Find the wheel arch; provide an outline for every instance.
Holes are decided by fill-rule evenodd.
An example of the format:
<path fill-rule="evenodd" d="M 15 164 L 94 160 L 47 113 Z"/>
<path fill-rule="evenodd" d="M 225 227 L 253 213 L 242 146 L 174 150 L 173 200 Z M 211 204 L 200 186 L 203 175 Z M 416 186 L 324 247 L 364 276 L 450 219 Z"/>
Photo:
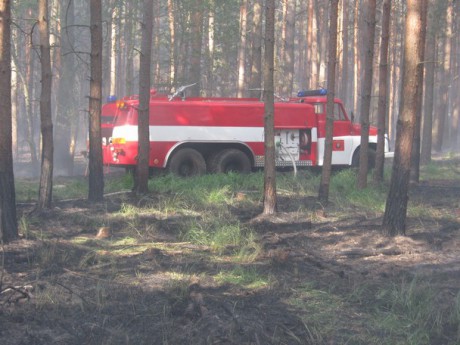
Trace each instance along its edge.
<path fill-rule="evenodd" d="M 354 162 L 359 162 L 359 157 L 361 145 L 360 143 L 354 150 L 351 156 L 350 166 L 355 166 Z M 376 151 L 377 149 L 377 143 L 369 142 L 368 147 L 370 149 Z"/>
<path fill-rule="evenodd" d="M 191 148 L 196 150 L 201 153 L 206 161 L 209 156 L 225 149 L 229 149 L 231 148 L 240 150 L 246 154 L 250 160 L 253 167 L 256 159 L 253 151 L 246 143 L 242 142 L 206 142 L 186 141 L 182 141 L 184 142 L 179 142 L 173 145 L 166 155 L 163 165 L 165 169 L 168 165 L 172 156 L 177 152 L 182 149 L 187 148 Z"/>

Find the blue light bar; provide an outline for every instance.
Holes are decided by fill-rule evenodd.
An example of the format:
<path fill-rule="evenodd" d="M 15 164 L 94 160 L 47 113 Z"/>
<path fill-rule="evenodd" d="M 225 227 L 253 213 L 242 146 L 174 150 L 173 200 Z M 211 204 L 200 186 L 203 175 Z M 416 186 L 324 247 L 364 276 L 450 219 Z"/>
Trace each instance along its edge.
<path fill-rule="evenodd" d="M 313 90 L 302 90 L 298 92 L 297 97 L 301 97 L 316 96 L 323 96 L 327 94 L 327 90 L 322 88 L 323 89 Z"/>
<path fill-rule="evenodd" d="M 116 101 L 117 99 L 118 98 L 114 95 L 111 95 L 107 97 L 107 103 L 112 103 Z"/>

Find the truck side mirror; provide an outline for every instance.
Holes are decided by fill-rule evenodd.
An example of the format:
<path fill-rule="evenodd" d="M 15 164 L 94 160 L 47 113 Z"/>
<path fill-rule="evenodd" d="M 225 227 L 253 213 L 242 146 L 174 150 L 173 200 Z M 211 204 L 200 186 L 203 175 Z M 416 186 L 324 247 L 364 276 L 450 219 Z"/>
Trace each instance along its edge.
<path fill-rule="evenodd" d="M 355 118 L 354 117 L 354 113 L 352 110 L 351 115 L 351 122 L 354 123 Z"/>

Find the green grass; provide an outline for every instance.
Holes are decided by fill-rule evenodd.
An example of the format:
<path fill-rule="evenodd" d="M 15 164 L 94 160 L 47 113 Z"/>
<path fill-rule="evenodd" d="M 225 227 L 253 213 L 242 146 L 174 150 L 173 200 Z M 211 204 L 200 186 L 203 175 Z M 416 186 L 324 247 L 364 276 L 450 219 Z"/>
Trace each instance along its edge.
<path fill-rule="evenodd" d="M 386 186 L 374 186 L 368 180 L 368 187 L 363 189 L 357 189 L 357 174 L 355 170 L 351 169 L 345 169 L 347 170 L 342 170 L 334 174 L 331 179 L 330 188 L 330 196 L 331 200 L 335 201 L 336 205 L 347 206 L 355 206 L 364 211 L 383 212 L 385 207 L 386 197 Z"/>
<path fill-rule="evenodd" d="M 392 345 L 431 345 L 435 339 L 441 339 L 443 334 L 443 325 L 448 325 L 453 329 L 460 330 L 459 307 L 460 293 L 454 305 L 443 303 L 439 298 L 440 294 L 428 282 L 415 278 L 409 281 L 382 283 L 378 286 L 365 286 L 357 285 L 348 291 L 332 286 L 325 288 L 314 282 L 304 284 L 295 289 L 291 297 L 286 301 L 293 307 L 299 310 L 306 328 L 313 343 L 367 344 Z M 457 340 L 460 340 L 459 332 Z"/>
<path fill-rule="evenodd" d="M 430 283 L 414 277 L 411 281 L 403 281 L 399 284 L 393 284 L 387 287 L 382 287 L 377 291 L 375 307 L 375 327 L 392 339 L 392 344 L 411 344 L 416 345 L 431 344 L 431 335 L 441 335 L 444 315 L 441 305 L 437 299 L 437 292 L 431 287 Z M 395 339 L 400 339 L 396 343 Z"/>
<path fill-rule="evenodd" d="M 432 160 L 428 165 L 420 167 L 420 180 L 441 180 L 445 179 L 458 180 L 460 184 L 460 167 L 459 163 L 454 161 L 450 161 L 446 163 L 434 160 Z"/>
<path fill-rule="evenodd" d="M 262 205 L 263 172 L 247 175 L 230 174 L 208 175 L 187 179 L 166 175 L 149 179 L 150 194 L 139 199 L 125 198 L 119 211 L 104 211 L 94 214 L 85 210 L 66 210 L 62 214 L 63 225 L 84 230 L 65 245 L 49 238 L 59 236 L 41 229 L 40 220 L 24 215 L 19 220 L 20 233 L 26 238 L 39 238 L 42 244 L 31 256 L 31 262 L 43 268 L 43 272 L 54 274 L 53 266 L 62 266 L 74 271 L 84 270 L 96 275 L 99 271 L 105 277 L 116 279 L 134 286 L 149 278 L 152 269 L 161 270 L 166 277 L 165 289 L 172 293 L 173 305 L 187 302 L 189 285 L 203 276 L 203 280 L 233 288 L 253 290 L 276 288 L 276 277 L 259 268 L 266 264 L 258 260 L 263 252 L 260 237 L 251 224 L 241 220 L 241 212 L 260 210 Z M 294 281 L 280 285 L 289 287 L 289 291 L 283 291 L 284 302 L 301 318 L 311 344 L 365 344 L 386 345 L 401 344 L 430 344 L 441 338 L 448 327 L 450 344 L 460 343 L 460 294 L 452 298 L 453 303 L 448 304 L 440 302 L 440 293 L 433 288 L 429 281 L 419 279 L 396 281 L 390 279 L 371 286 L 339 279 L 336 284 L 330 279 L 328 285 L 313 281 Z M 384 210 L 387 186 L 372 186 L 359 191 L 356 187 L 356 171 L 351 168 L 333 172 L 330 188 L 331 210 L 327 212 L 330 220 L 352 212 L 368 212 L 380 217 Z M 292 172 L 278 172 L 277 177 L 278 195 L 295 200 L 316 197 L 321 175 L 314 171 L 302 170 L 295 177 Z M 87 198 L 87 181 L 82 179 L 61 179 L 55 185 L 55 200 Z M 454 165 L 432 164 L 422 169 L 422 178 L 455 178 Z M 133 176 L 127 175 L 105 178 L 105 193 L 130 190 Z M 17 180 L 18 202 L 33 202 L 36 196 L 37 184 L 28 180 Z M 441 211 L 418 204 L 409 204 L 409 215 L 426 215 L 434 220 L 445 216 Z M 298 219 L 315 219 L 308 203 L 300 203 L 297 208 L 290 206 L 290 211 L 297 210 Z M 107 239 L 94 239 L 97 229 L 102 226 L 112 227 L 115 235 Z M 106 287 L 102 284 L 95 287 L 95 303 L 103 308 Z M 173 261 L 172 267 L 162 267 L 156 251 Z M 56 302 L 54 294 L 40 296 L 43 304 Z M 122 265 L 128 258 L 142 262 L 136 266 L 127 268 Z M 153 258 L 142 259 L 153 249 Z M 159 241 L 157 234 L 168 239 Z"/>
<path fill-rule="evenodd" d="M 183 225 L 180 237 L 182 240 L 190 242 L 197 245 L 209 246 L 214 252 L 221 254 L 229 250 L 233 253 L 236 254 L 252 253 L 257 251 L 258 247 L 254 233 L 249 228 L 245 228 L 237 222 L 232 222 L 219 218 L 211 219 L 211 222 L 204 222 L 197 219 Z"/>
<path fill-rule="evenodd" d="M 259 273 L 256 268 L 252 267 L 237 266 L 233 269 L 228 271 L 220 271 L 214 278 L 218 283 L 223 284 L 230 284 L 239 286 L 243 288 L 250 289 L 254 289 L 265 288 L 272 284 L 273 282 L 272 278 L 266 276 Z"/>

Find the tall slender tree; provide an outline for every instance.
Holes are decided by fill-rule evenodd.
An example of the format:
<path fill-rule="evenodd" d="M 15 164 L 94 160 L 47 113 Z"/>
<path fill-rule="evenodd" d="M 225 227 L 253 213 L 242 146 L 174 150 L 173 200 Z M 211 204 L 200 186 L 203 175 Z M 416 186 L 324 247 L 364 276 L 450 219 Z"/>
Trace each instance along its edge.
<path fill-rule="evenodd" d="M 0 241 L 8 242 L 17 238 L 18 234 L 16 214 L 15 190 L 13 166 L 12 145 L 12 116 L 11 112 L 12 108 L 11 99 L 11 47 L 10 43 L 11 29 L 11 9 L 10 0 L 0 0 L 0 105 L 0 120 L 2 125 L 0 127 Z"/>
<path fill-rule="evenodd" d="M 148 193 L 149 161 L 150 147 L 149 114 L 151 71 L 152 40 L 153 26 L 153 8 L 154 0 L 144 0 L 144 9 L 143 20 L 141 24 L 142 37 L 140 57 L 139 92 L 138 127 L 138 162 L 135 177 L 135 182 L 134 189 L 136 193 L 143 194 Z"/>
<path fill-rule="evenodd" d="M 416 120 L 414 131 L 413 145 L 411 153 L 411 166 L 410 179 L 411 183 L 419 184 L 420 174 L 420 159 L 421 137 L 421 129 L 423 102 L 423 96 L 424 62 L 418 64 L 417 68 L 419 69 L 417 75 L 419 79 L 417 83 Z M 427 1 L 422 1 L 421 26 L 420 39 L 422 47 L 421 48 L 421 53 L 420 60 L 425 62 L 425 51 L 426 35 L 427 13 Z"/>
<path fill-rule="evenodd" d="M 36 210 L 39 211 L 45 208 L 50 208 L 52 200 L 53 172 L 53 153 L 54 149 L 53 138 L 53 127 L 51 109 L 52 76 L 51 65 L 48 5 L 48 0 L 39 0 L 38 5 L 38 24 L 40 40 L 41 81 L 40 112 L 41 136 L 42 143 L 41 148 L 41 170 L 38 200 Z"/>
<path fill-rule="evenodd" d="M 245 86 L 246 72 L 246 68 L 247 34 L 247 24 L 248 0 L 241 0 L 240 7 L 240 38 L 238 50 L 238 74 L 237 93 L 237 97 L 243 97 Z"/>
<path fill-rule="evenodd" d="M 424 106 L 422 129 L 422 134 L 421 155 L 420 160 L 421 164 L 427 164 L 431 161 L 432 141 L 433 114 L 434 104 L 434 88 L 436 57 L 436 26 L 437 21 L 435 17 L 435 0 L 428 0 L 428 7 L 426 40 L 424 48 L 425 50 L 425 61 L 424 65 L 425 71 Z"/>
<path fill-rule="evenodd" d="M 451 146 L 452 150 L 460 150 L 460 100 L 456 97 L 452 97 L 452 105 L 451 142 Z M 455 58 L 455 67 L 458 72 L 460 65 L 460 40 L 458 35 L 455 35 L 454 41 L 455 45 L 453 57 Z M 458 32 L 460 29 L 460 5 L 459 1 L 454 1 L 454 11 L 455 23 L 454 32 Z M 452 82 L 453 86 L 452 88 L 456 93 L 460 88 L 460 79 L 458 73 Z"/>
<path fill-rule="evenodd" d="M 358 188 L 365 188 L 367 185 L 367 179 L 369 163 L 369 156 L 375 156 L 369 147 L 369 136 L 371 101 L 372 89 L 373 71 L 374 49 L 376 18 L 376 0 L 365 0 L 366 18 L 366 27 L 363 33 L 365 35 L 364 42 L 365 51 L 364 62 L 364 77 L 361 90 L 362 98 L 360 109 L 361 137 L 359 156 Z"/>
<path fill-rule="evenodd" d="M 95 202 L 103 200 L 104 183 L 103 174 L 101 134 L 101 103 L 102 81 L 102 0 L 90 0 L 90 26 L 91 42 L 90 65 L 90 86 L 89 109 L 89 187 L 88 200 Z"/>
<path fill-rule="evenodd" d="M 264 133 L 265 147 L 264 190 L 264 204 L 263 215 L 271 215 L 277 212 L 276 183 L 275 154 L 274 129 L 274 52 L 275 12 L 275 0 L 266 0 L 265 9 L 265 48 L 264 71 L 264 100 L 265 110 Z"/>
<path fill-rule="evenodd" d="M 328 88 L 327 102 L 326 129 L 324 156 L 320 186 L 319 191 L 319 201 L 327 204 L 329 196 L 329 186 L 331 174 L 333 137 L 334 113 L 335 82 L 336 76 L 337 54 L 337 39 L 338 35 L 337 31 L 338 27 L 338 6 L 339 0 L 331 0 L 330 14 L 329 19 L 329 37 L 328 60 L 327 89 Z"/>
<path fill-rule="evenodd" d="M 190 70 L 189 74 L 190 84 L 195 83 L 198 85 L 191 87 L 189 92 L 191 96 L 199 96 L 200 92 L 201 72 L 202 43 L 203 25 L 203 0 L 192 0 L 191 19 L 191 40 L 190 44 L 191 48 L 190 65 Z"/>
<path fill-rule="evenodd" d="M 281 57 L 282 61 L 281 66 L 282 74 L 279 79 L 282 83 L 280 90 L 283 96 L 291 96 L 293 88 L 294 76 L 294 61 L 295 51 L 294 47 L 295 41 L 295 24 L 296 8 L 297 0 L 284 0 L 285 6 L 284 23 L 285 21 L 284 30 L 282 35 L 283 39 L 281 52 L 283 53 Z"/>
<path fill-rule="evenodd" d="M 440 75 L 441 80 L 439 94 L 440 103 L 436 113 L 437 115 L 434 120 L 433 128 L 434 132 L 434 136 L 433 147 L 436 152 L 441 152 L 445 145 L 446 124 L 448 119 L 449 105 L 449 83 L 452 71 L 451 68 L 452 42 L 453 37 L 452 33 L 453 13 L 453 0 L 446 0 L 441 4 L 445 6 L 445 25 L 444 29 L 445 33 L 442 37 L 442 46 L 443 48 L 440 57 L 442 64 Z"/>
<path fill-rule="evenodd" d="M 255 0 L 253 5 L 252 28 L 252 49 L 251 68 L 250 83 L 249 81 L 250 95 L 252 97 L 260 97 L 260 90 L 262 82 L 262 33 L 263 29 L 262 22 L 262 4 L 261 0 Z"/>
<path fill-rule="evenodd" d="M 60 171 L 65 172 L 70 176 L 73 172 L 74 161 L 71 146 L 72 130 L 75 126 L 76 115 L 74 116 L 75 101 L 76 67 L 75 54 L 71 52 L 75 43 L 74 27 L 74 1 L 70 1 L 65 5 L 61 5 L 60 10 L 61 31 L 60 39 L 61 47 L 60 52 L 61 68 L 59 72 L 59 86 L 57 92 L 57 111 L 55 121 L 54 141 L 55 145 L 55 171 Z"/>
<path fill-rule="evenodd" d="M 406 215 L 407 211 L 412 147 L 416 119 L 417 101 L 417 83 L 420 80 L 418 74 L 422 71 L 417 67 L 421 62 L 423 45 L 420 38 L 422 19 L 422 12 L 425 0 L 407 0 L 407 7 L 404 50 L 403 85 L 402 97 L 397 125 L 397 133 L 395 149 L 395 155 L 392 170 L 390 188 L 387 199 L 382 228 L 384 234 L 388 236 L 405 235 L 406 227 Z"/>
<path fill-rule="evenodd" d="M 377 114 L 378 130 L 378 135 L 375 166 L 373 177 L 373 181 L 378 184 L 383 181 L 384 165 L 384 153 L 385 143 L 386 123 L 388 104 L 388 52 L 390 33 L 391 11 L 391 0 L 384 0 L 382 10 L 382 29 L 380 47 L 379 81 L 378 104 Z"/>

